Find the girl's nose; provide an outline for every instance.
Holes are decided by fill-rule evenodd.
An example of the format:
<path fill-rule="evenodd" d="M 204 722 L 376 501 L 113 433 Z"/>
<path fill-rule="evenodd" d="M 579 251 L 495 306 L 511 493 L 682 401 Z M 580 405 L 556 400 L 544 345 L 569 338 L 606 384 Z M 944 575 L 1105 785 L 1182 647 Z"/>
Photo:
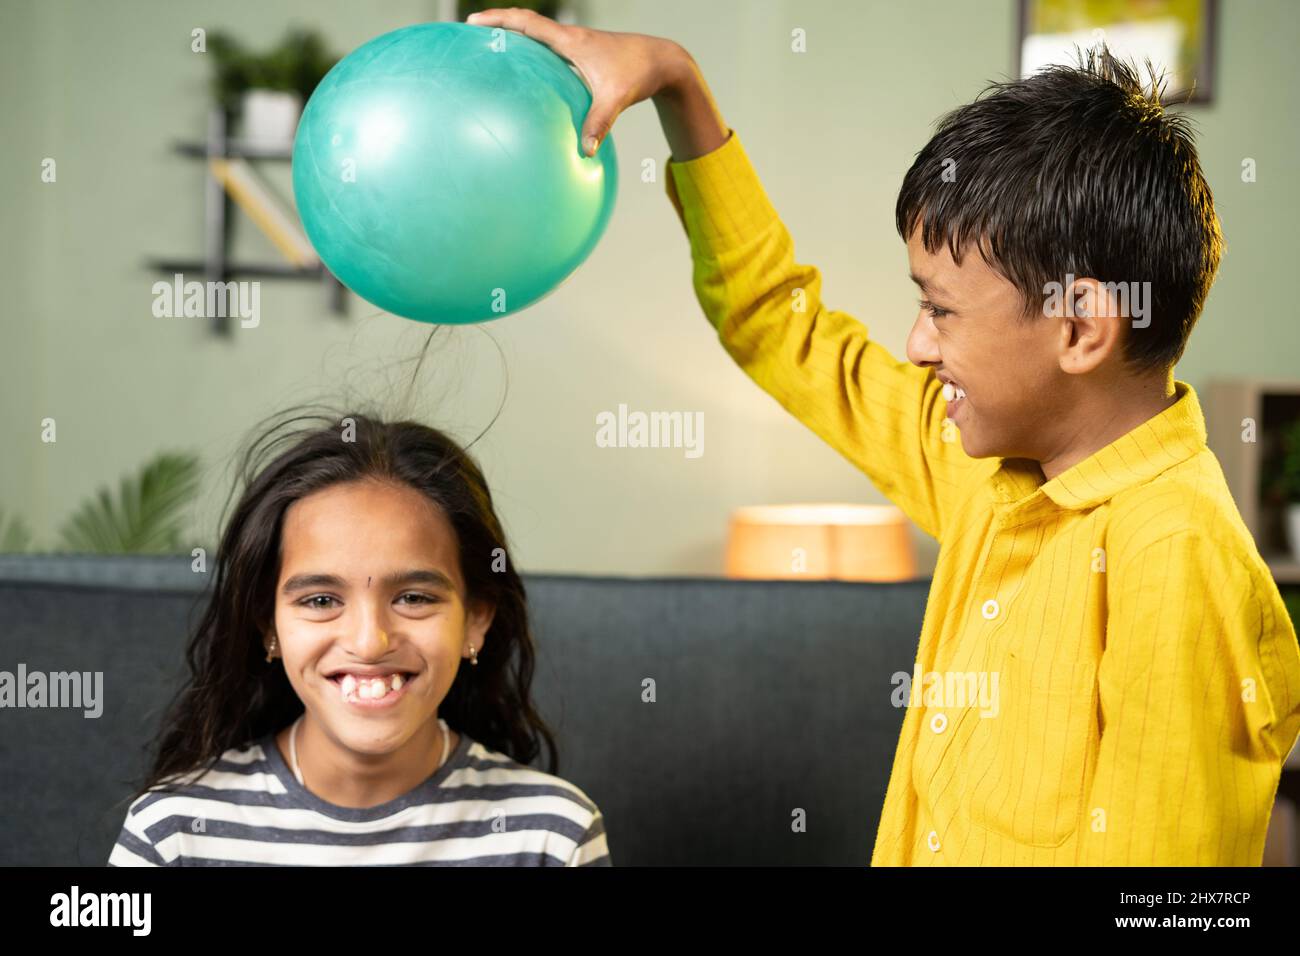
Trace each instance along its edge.
<path fill-rule="evenodd" d="M 389 650 L 390 637 L 380 623 L 364 624 L 354 643 L 354 652 L 361 658 L 371 660 L 380 658 Z"/>

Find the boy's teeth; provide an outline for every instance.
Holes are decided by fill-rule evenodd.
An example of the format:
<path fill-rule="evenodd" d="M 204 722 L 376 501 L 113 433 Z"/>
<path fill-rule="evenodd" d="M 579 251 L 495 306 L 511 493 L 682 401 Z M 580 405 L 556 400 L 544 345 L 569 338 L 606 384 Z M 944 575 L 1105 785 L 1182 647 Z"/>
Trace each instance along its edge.
<path fill-rule="evenodd" d="M 964 391 L 961 387 L 956 387 L 957 399 L 963 399 L 966 397 L 966 393 Z"/>
<path fill-rule="evenodd" d="M 962 388 L 947 382 L 944 382 L 942 390 L 942 394 L 945 401 L 950 402 L 965 398 L 966 394 Z"/>

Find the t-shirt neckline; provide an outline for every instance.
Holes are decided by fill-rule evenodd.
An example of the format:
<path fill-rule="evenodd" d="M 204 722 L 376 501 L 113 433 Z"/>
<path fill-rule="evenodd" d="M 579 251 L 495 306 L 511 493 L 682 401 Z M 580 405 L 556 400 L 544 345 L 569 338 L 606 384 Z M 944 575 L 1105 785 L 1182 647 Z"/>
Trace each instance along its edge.
<path fill-rule="evenodd" d="M 343 807 L 325 801 L 298 782 L 275 742 L 277 731 L 273 731 L 257 741 L 269 767 L 285 788 L 290 799 L 296 804 L 338 820 L 353 822 L 371 821 L 384 818 L 416 805 L 427 803 L 451 773 L 468 762 L 468 754 L 472 741 L 467 734 L 459 733 L 459 741 L 444 764 L 413 789 L 389 801 L 372 807 L 360 808 Z"/>

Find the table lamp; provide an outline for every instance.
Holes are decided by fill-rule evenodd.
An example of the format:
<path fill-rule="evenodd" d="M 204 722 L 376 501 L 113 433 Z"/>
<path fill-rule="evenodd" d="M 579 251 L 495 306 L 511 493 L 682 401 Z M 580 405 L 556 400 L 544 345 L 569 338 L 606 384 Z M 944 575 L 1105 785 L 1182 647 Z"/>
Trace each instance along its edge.
<path fill-rule="evenodd" d="M 908 518 L 893 505 L 829 504 L 790 504 L 741 507 L 731 513 L 725 559 L 725 575 L 730 578 L 791 579 L 829 579 L 863 581 L 896 581 L 916 578 L 916 557 Z"/>

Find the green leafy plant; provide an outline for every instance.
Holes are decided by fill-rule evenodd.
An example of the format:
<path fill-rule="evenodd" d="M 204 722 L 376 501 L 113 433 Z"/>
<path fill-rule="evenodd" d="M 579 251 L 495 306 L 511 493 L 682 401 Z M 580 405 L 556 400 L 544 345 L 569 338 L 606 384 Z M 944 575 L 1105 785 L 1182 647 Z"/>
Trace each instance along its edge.
<path fill-rule="evenodd" d="M 116 501 L 106 487 L 84 503 L 63 526 L 60 536 L 62 550 L 83 553 L 175 553 L 181 550 L 184 507 L 193 499 L 199 485 L 199 461 L 196 455 L 163 453 L 146 463 L 137 476 L 122 479 Z"/>
<path fill-rule="evenodd" d="M 31 533 L 21 516 L 8 516 L 0 508 L 0 553 L 17 553 L 27 551 L 32 539 Z"/>
<path fill-rule="evenodd" d="M 1265 479 L 1265 494 L 1272 503 L 1281 505 L 1300 504 L 1300 417 L 1281 430 L 1280 437 L 1281 455 L 1270 462 Z"/>
<path fill-rule="evenodd" d="M 184 510 L 197 493 L 200 475 L 199 457 L 192 454 L 163 452 L 147 462 L 134 477 L 122 478 L 116 499 L 105 486 L 86 500 L 62 527 L 56 551 L 103 554 L 173 554 L 190 551 L 189 543 L 183 544 Z M 31 551 L 32 535 L 20 517 L 8 517 L 0 510 L 0 552 L 19 553 Z"/>
<path fill-rule="evenodd" d="M 324 76 L 339 58 L 328 52 L 318 32 L 305 29 L 290 29 L 276 47 L 263 54 L 254 53 L 232 35 L 223 31 L 213 31 L 208 35 L 207 48 L 215 63 L 213 92 L 219 104 L 232 114 L 239 113 L 243 94 L 252 89 L 264 89 L 297 93 L 304 104 Z"/>
<path fill-rule="evenodd" d="M 184 509 L 198 491 L 200 466 L 198 456 L 184 453 L 161 453 L 144 465 L 136 476 L 122 479 L 116 500 L 105 487 L 86 500 L 62 527 L 56 551 L 82 553 L 117 554 L 173 554 L 189 550 L 188 544 L 182 546 Z M 40 550 L 32 547 L 33 536 L 21 516 L 8 516 L 0 509 L 0 553 L 27 553 Z"/>

